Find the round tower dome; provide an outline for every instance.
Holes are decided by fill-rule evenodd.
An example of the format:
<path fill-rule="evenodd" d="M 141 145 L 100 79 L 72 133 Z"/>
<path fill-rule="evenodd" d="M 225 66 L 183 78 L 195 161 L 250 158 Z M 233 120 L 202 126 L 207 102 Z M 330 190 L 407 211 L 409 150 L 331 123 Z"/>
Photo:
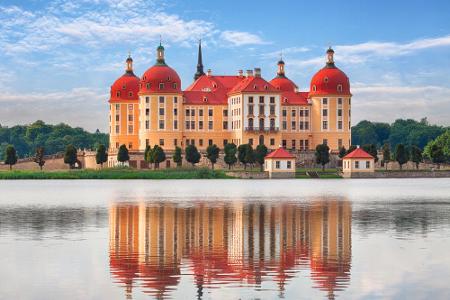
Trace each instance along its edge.
<path fill-rule="evenodd" d="M 119 78 L 115 81 L 111 87 L 110 92 L 110 101 L 134 100 L 138 100 L 139 84 L 139 78 L 134 74 L 133 69 L 133 61 L 130 55 L 126 61 L 126 72 Z"/>
<path fill-rule="evenodd" d="M 311 82 L 310 87 L 310 91 L 309 96 L 332 95 L 351 95 L 350 90 L 350 84 L 349 79 L 345 73 L 335 66 L 334 59 L 334 50 L 330 47 L 327 51 L 327 61 L 326 65 L 313 76 Z"/>
<path fill-rule="evenodd" d="M 145 72 L 142 77 L 140 81 L 140 93 L 172 93 L 181 92 L 181 81 L 179 76 L 175 70 L 170 67 L 165 63 L 165 59 L 164 54 L 165 50 L 161 43 L 157 48 L 157 58 L 156 63 Z"/>

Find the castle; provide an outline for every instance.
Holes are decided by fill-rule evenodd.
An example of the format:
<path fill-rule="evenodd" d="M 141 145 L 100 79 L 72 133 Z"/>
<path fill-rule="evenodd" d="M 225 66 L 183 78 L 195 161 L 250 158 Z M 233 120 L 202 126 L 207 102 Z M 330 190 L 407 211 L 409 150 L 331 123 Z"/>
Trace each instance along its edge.
<path fill-rule="evenodd" d="M 173 151 L 177 146 L 183 148 L 192 143 L 201 151 L 214 144 L 223 149 L 224 145 L 231 142 L 237 145 L 248 143 L 252 145 L 264 144 L 270 149 L 277 149 L 280 145 L 291 151 L 304 151 L 313 150 L 319 144 L 327 144 L 333 152 L 342 147 L 349 148 L 351 133 L 351 96 L 349 78 L 335 65 L 333 49 L 329 48 L 326 53 L 326 65 L 312 77 L 309 91 L 299 91 L 298 86 L 286 76 L 284 60 L 280 59 L 276 75 L 270 82 L 262 78 L 260 67 L 244 72 L 240 69 L 236 75 L 213 75 L 209 69 L 205 74 L 202 59 L 201 42 L 198 48 L 198 61 L 193 83 L 183 91 L 178 73 L 166 63 L 164 47 L 160 44 L 156 50 L 156 63 L 152 66 L 139 78 L 133 73 L 133 59 L 129 56 L 126 61 L 126 72 L 111 87 L 109 103 L 110 107 L 110 152 L 114 152 L 124 143 L 131 152 L 143 152 L 147 145 L 159 145 L 167 151 Z"/>

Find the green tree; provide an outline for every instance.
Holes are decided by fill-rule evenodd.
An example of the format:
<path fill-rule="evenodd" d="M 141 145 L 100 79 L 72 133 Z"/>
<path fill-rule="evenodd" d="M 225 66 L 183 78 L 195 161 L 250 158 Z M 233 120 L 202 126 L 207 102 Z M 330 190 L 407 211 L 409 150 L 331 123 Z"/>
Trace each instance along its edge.
<path fill-rule="evenodd" d="M 122 144 L 119 148 L 117 156 L 117 159 L 122 165 L 130 159 L 128 150 L 125 144 Z"/>
<path fill-rule="evenodd" d="M 391 160 L 391 158 L 390 145 L 388 143 L 385 143 L 383 146 L 382 150 L 383 154 L 383 162 L 385 166 L 386 171 L 387 169 L 388 164 Z"/>
<path fill-rule="evenodd" d="M 185 152 L 186 160 L 194 166 L 195 166 L 196 162 L 197 164 L 200 160 L 201 156 L 196 147 L 195 146 L 195 145 L 190 144 L 185 148 Z"/>
<path fill-rule="evenodd" d="M 224 158 L 225 163 L 228 165 L 229 169 L 237 162 L 236 154 L 237 152 L 237 148 L 235 144 L 233 143 L 227 143 L 224 148 L 225 155 Z"/>
<path fill-rule="evenodd" d="M 347 154 L 347 151 L 345 147 L 343 145 L 339 150 L 339 155 L 338 153 L 339 158 L 343 159 L 342 158 Z"/>
<path fill-rule="evenodd" d="M 255 160 L 254 153 L 252 146 L 249 144 L 242 144 L 237 148 L 238 154 L 238 158 L 240 162 L 244 165 L 244 170 L 246 170 L 247 164 L 251 164 L 254 163 Z"/>
<path fill-rule="evenodd" d="M 264 161 L 268 153 L 268 151 L 267 147 L 263 144 L 260 144 L 256 147 L 255 152 L 255 158 L 256 162 L 260 165 L 260 171 L 263 171 Z"/>
<path fill-rule="evenodd" d="M 329 147 L 325 144 L 320 144 L 316 146 L 315 154 L 316 162 L 316 163 L 322 165 L 322 171 L 326 170 L 325 169 L 325 165 L 330 161 Z"/>
<path fill-rule="evenodd" d="M 220 149 L 216 146 L 218 145 L 213 144 L 213 145 L 208 146 L 206 152 L 207 150 L 207 157 L 210 161 L 212 165 L 212 169 L 214 169 L 214 164 L 216 163 L 219 156 Z"/>
<path fill-rule="evenodd" d="M 46 150 L 42 147 L 38 147 L 37 149 L 36 147 L 36 154 L 35 152 L 34 162 L 37 163 L 40 168 L 41 172 L 45 163 L 44 157 L 45 151 Z"/>
<path fill-rule="evenodd" d="M 153 148 L 149 145 L 147 145 L 144 154 L 144 159 L 148 164 L 149 162 L 150 168 L 152 168 L 153 164 L 155 161 L 154 153 Z M 155 146 L 156 148 L 156 145 Z"/>
<path fill-rule="evenodd" d="M 155 165 L 155 169 L 159 169 L 159 164 L 164 161 L 166 160 L 166 155 L 162 147 L 155 145 L 152 151 L 154 161 Z"/>
<path fill-rule="evenodd" d="M 77 149 L 71 144 L 67 146 L 64 155 L 64 163 L 69 165 L 70 169 L 72 169 L 74 168 L 77 161 Z"/>
<path fill-rule="evenodd" d="M 175 149 L 175 154 L 174 152 L 173 160 L 177 165 L 177 167 L 180 167 L 182 164 L 182 150 L 181 148 L 177 146 Z"/>
<path fill-rule="evenodd" d="M 13 145 L 9 145 L 6 147 L 5 154 L 5 164 L 9 165 L 10 169 L 11 170 L 12 170 L 12 166 L 16 164 L 18 159 L 17 152 L 16 154 L 16 150 Z"/>
<path fill-rule="evenodd" d="M 408 152 L 403 144 L 398 144 L 396 147 L 395 154 L 395 158 L 398 163 L 399 163 L 400 169 L 401 170 L 402 170 L 402 166 L 407 162 L 409 158 L 408 156 Z"/>
<path fill-rule="evenodd" d="M 96 156 L 96 163 L 101 165 L 101 168 L 103 168 L 103 163 L 107 162 L 108 158 L 108 153 L 107 153 L 105 145 L 101 144 L 100 144 L 97 149 Z"/>
<path fill-rule="evenodd" d="M 438 168 L 439 170 L 440 168 L 440 164 L 445 162 L 445 157 L 442 146 L 438 145 L 439 144 L 435 144 L 433 145 L 432 145 L 430 153 L 431 157 L 433 163 L 437 164 Z"/>
<path fill-rule="evenodd" d="M 378 160 L 378 153 L 377 148 L 375 144 L 367 144 L 362 146 L 362 149 L 368 153 L 372 156 L 374 157 L 376 163 Z"/>
<path fill-rule="evenodd" d="M 441 147 L 443 151 L 445 157 L 445 161 L 448 162 L 450 161 L 450 130 L 446 130 L 446 131 L 435 139 L 429 142 L 425 147 L 424 152 L 424 156 L 430 159 L 431 159 L 431 147 L 435 144 Z"/>
<path fill-rule="evenodd" d="M 411 148 L 411 161 L 415 163 L 416 164 L 416 168 L 417 170 L 419 169 L 419 165 L 423 160 L 422 154 L 422 150 L 418 147 L 414 145 Z"/>

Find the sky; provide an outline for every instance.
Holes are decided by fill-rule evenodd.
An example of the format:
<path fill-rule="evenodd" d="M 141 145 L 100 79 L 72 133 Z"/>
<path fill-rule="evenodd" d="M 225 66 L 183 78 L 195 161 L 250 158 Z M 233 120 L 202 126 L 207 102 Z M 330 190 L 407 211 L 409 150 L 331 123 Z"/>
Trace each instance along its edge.
<path fill-rule="evenodd" d="M 348 0 L 344 1 L 229 1 L 183 0 L 160 1 L 110 0 L 45 1 L 41 0 L 0 0 L 0 125 L 5 126 L 31 123 L 40 118 L 49 124 L 63 122 L 92 131 L 98 129 L 106 132 L 108 127 L 108 98 L 111 84 L 124 73 L 124 62 L 130 51 L 134 61 L 135 73 L 139 76 L 154 64 L 156 48 L 161 37 L 166 50 L 166 62 L 179 73 L 184 88 L 192 83 L 196 67 L 198 40 L 202 39 L 204 66 L 215 74 L 227 75 L 236 74 L 239 69 L 262 68 L 262 74 L 268 81 L 276 75 L 276 64 L 282 52 L 287 74 L 304 92 L 308 90 L 311 77 L 325 64 L 325 52 L 329 45 L 334 48 L 336 65 L 348 75 L 351 83 L 353 124 L 365 119 L 373 121 L 392 122 L 399 118 L 428 118 L 429 123 L 450 126 L 450 0 L 424 1 L 417 0 L 377 1 Z"/>

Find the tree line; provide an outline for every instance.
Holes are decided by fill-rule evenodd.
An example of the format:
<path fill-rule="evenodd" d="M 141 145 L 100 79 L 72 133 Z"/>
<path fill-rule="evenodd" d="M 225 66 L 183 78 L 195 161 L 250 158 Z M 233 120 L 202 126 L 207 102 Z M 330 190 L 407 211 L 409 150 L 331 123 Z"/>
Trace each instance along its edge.
<path fill-rule="evenodd" d="M 5 127 L 0 125 L 0 161 L 5 159 L 5 153 L 6 149 L 9 145 L 13 145 L 16 151 L 16 155 L 20 158 L 33 157 L 37 149 L 41 148 L 45 149 L 45 154 L 50 155 L 64 152 L 69 145 L 72 145 L 78 149 L 96 149 L 101 143 L 108 148 L 109 138 L 108 134 L 100 133 L 98 130 L 94 133 L 90 133 L 79 127 L 74 128 L 66 124 L 49 125 L 40 120 L 28 125 L 19 125 L 11 127 Z"/>

